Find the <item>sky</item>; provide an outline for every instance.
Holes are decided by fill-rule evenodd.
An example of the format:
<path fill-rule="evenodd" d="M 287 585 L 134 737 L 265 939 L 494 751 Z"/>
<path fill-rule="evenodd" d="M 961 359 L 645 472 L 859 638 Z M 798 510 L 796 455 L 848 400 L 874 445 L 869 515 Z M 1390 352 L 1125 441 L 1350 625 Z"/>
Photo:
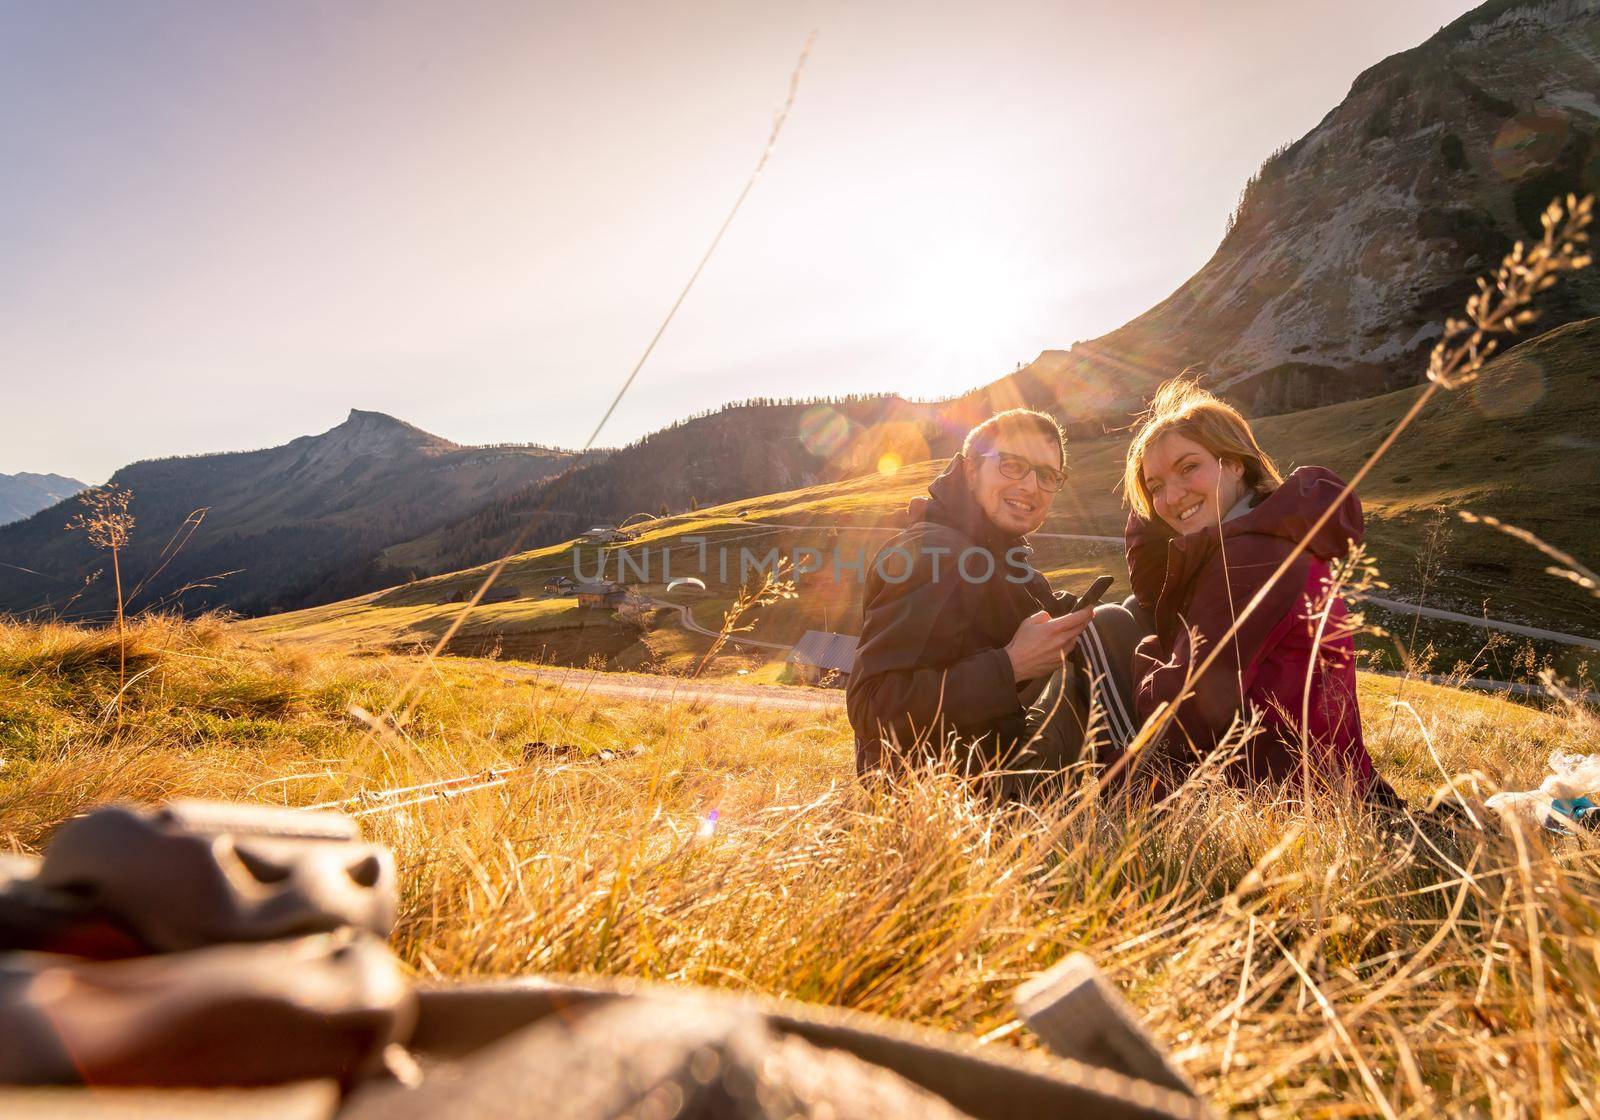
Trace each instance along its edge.
<path fill-rule="evenodd" d="M 1054 0 L 860 0 L 436 3 L 0 0 L 0 466 L 0 472 L 53 471 L 96 483 L 134 459 L 270 446 L 338 425 L 351 407 L 384 411 L 455 441 L 582 445 L 654 333 L 756 164 L 808 33 L 817 32 L 793 110 L 769 162 L 710 263 L 597 443 L 616 447 L 675 419 L 739 398 L 883 391 L 938 398 L 985 383 L 1048 350 L 1103 335 L 1167 296 L 1214 252 L 1243 183 L 1272 150 L 1312 129 L 1365 67 L 1419 42 L 1470 7 L 1464 0 Z"/>

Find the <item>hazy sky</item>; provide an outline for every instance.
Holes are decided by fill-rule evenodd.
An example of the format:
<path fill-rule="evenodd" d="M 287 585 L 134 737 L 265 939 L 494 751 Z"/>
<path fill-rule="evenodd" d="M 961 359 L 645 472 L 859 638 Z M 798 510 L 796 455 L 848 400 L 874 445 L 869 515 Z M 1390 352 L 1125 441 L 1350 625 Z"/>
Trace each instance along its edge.
<path fill-rule="evenodd" d="M 1417 43 L 1470 6 L 1463 0 L 1257 0 L 718 2 L 444 3 L 0 0 L 0 471 L 58 471 L 96 482 L 134 458 L 271 445 L 338 424 L 351 406 L 386 411 L 460 442 L 581 443 L 652 333 L 756 162 L 807 31 L 819 32 L 795 109 L 772 160 L 701 281 L 600 442 L 618 445 L 679 416 L 746 396 L 890 390 L 925 396 L 960 392 L 1052 348 L 1111 330 L 1168 294 L 1214 251 L 1243 181 L 1272 149 L 1312 128 L 1366 66 Z"/>

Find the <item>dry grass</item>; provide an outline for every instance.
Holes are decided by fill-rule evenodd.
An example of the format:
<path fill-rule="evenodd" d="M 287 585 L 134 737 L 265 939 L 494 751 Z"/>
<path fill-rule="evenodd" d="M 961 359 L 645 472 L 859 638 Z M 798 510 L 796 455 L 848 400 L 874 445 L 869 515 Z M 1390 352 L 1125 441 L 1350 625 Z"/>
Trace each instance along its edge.
<path fill-rule="evenodd" d="M 1390 836 L 1331 800 L 1304 810 L 1201 787 L 1158 810 L 1105 809 L 1082 791 L 1034 812 L 995 810 L 946 779 L 924 778 L 874 797 L 855 784 L 843 716 L 615 701 L 523 682 L 492 662 L 438 662 L 404 728 L 374 736 L 351 711 L 389 708 L 417 659 L 320 655 L 271 647 L 215 623 L 146 620 L 130 627 L 124 727 L 115 728 L 116 638 L 70 627 L 0 625 L 0 845 L 35 850 L 62 818 L 108 798 L 192 795 L 310 804 L 522 760 L 522 744 L 538 739 L 598 750 L 644 748 L 605 764 L 556 756 L 505 785 L 393 811 L 355 800 L 370 835 L 397 851 L 405 894 L 396 946 L 419 975 L 434 977 L 543 971 L 633 975 L 751 990 L 850 1006 L 1026 1046 L 1007 1005 L 1014 985 L 1071 949 L 1086 949 L 1106 967 L 1189 1072 L 1222 1104 L 1259 1114 L 1380 1114 L 1590 1112 L 1600 994 L 1600 866 L 1587 840 L 1404 827 Z M 1587 715 L 1526 709 L 1411 682 L 1406 691 L 1420 718 L 1386 708 L 1393 681 L 1362 681 L 1373 754 L 1409 796 L 1423 797 L 1451 776 L 1479 771 L 1516 788 L 1536 783 L 1551 748 L 1600 749 Z"/>
<path fill-rule="evenodd" d="M 1373 753 L 1401 790 L 1458 805 L 1473 825 L 1431 817 L 1372 818 L 1337 796 L 1300 804 L 1238 793 L 1203 772 L 1161 805 L 1101 801 L 1087 776 L 1047 805 L 997 808 L 946 774 L 920 774 L 867 791 L 851 780 L 849 736 L 838 714 L 823 718 L 721 709 L 703 702 L 611 705 L 509 678 L 491 664 L 285 653 L 216 626 L 149 620 L 118 644 L 115 677 L 107 639 L 90 631 L 0 623 L 0 807 L 11 846 L 34 849 L 62 818 L 105 798 L 195 795 L 349 805 L 399 857 L 405 891 L 396 945 L 419 974 L 432 977 L 541 971 L 622 974 L 750 989 L 912 1019 L 1002 1042 L 1028 1043 L 1008 1010 L 1014 986 L 1070 950 L 1087 950 L 1119 980 L 1192 1077 L 1219 1103 L 1265 1115 L 1592 1114 L 1600 1001 L 1599 875 L 1593 840 L 1475 824 L 1486 785 L 1531 786 L 1550 748 L 1595 749 L 1596 724 L 1582 709 L 1537 713 L 1414 684 L 1392 713 L 1364 686 Z M 1472 381 L 1499 335 L 1526 323 L 1531 296 L 1588 261 L 1580 250 L 1589 201 L 1549 209 L 1542 243 L 1515 251 L 1440 341 L 1424 389 L 1350 480 L 1357 485 L 1436 392 Z M 509 780 L 397 807 L 372 792 L 495 767 L 517 767 Z M 523 753 L 529 740 L 575 743 L 582 751 Z M 474 606 L 510 557 L 493 567 L 472 598 Z M 463 610 L 435 646 L 442 649 L 467 615 Z"/>

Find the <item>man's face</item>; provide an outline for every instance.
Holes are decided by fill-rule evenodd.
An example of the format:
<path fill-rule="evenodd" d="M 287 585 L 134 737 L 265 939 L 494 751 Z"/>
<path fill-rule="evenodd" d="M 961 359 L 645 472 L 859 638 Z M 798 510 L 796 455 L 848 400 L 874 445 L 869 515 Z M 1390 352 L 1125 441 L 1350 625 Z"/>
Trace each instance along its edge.
<path fill-rule="evenodd" d="M 1019 462 L 1059 470 L 1063 465 L 1059 442 L 1040 432 L 1022 432 L 1001 437 L 990 452 L 967 462 L 966 469 L 968 484 L 979 506 L 994 525 L 1009 535 L 1021 536 L 1038 530 L 1044 522 L 1055 495 L 1039 486 L 1037 472 L 1029 470 L 1020 478 L 1009 478 L 1002 471 L 1002 464 L 1008 462 L 1015 473 Z"/>

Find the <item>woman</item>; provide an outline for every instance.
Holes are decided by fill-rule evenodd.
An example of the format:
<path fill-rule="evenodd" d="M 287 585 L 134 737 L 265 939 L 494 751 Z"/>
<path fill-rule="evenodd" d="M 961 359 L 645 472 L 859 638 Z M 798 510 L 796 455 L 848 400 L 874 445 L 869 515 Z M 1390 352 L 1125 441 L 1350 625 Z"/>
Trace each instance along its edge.
<path fill-rule="evenodd" d="M 1124 489 L 1132 510 L 1124 532 L 1134 597 L 1153 617 L 1155 633 L 1140 643 L 1134 657 L 1136 716 L 1146 720 L 1163 704 L 1177 704 L 1174 722 L 1153 752 L 1157 781 L 1170 789 L 1221 741 L 1237 716 L 1255 714 L 1261 725 L 1224 773 L 1238 785 L 1298 783 L 1304 772 L 1317 784 L 1392 803 L 1394 791 L 1376 774 L 1362 738 L 1351 640 L 1343 602 L 1329 591 L 1329 564 L 1363 539 L 1361 503 L 1330 470 L 1303 466 L 1283 478 L 1239 412 L 1189 380 L 1177 379 L 1162 385 L 1134 433 L 1126 460 Z M 1263 586 L 1266 595 L 1230 637 L 1228 631 Z M 1309 546 L 1274 580 L 1280 565 L 1309 534 Z M 1203 674 L 1193 676 L 1220 643 L 1223 649 Z"/>

